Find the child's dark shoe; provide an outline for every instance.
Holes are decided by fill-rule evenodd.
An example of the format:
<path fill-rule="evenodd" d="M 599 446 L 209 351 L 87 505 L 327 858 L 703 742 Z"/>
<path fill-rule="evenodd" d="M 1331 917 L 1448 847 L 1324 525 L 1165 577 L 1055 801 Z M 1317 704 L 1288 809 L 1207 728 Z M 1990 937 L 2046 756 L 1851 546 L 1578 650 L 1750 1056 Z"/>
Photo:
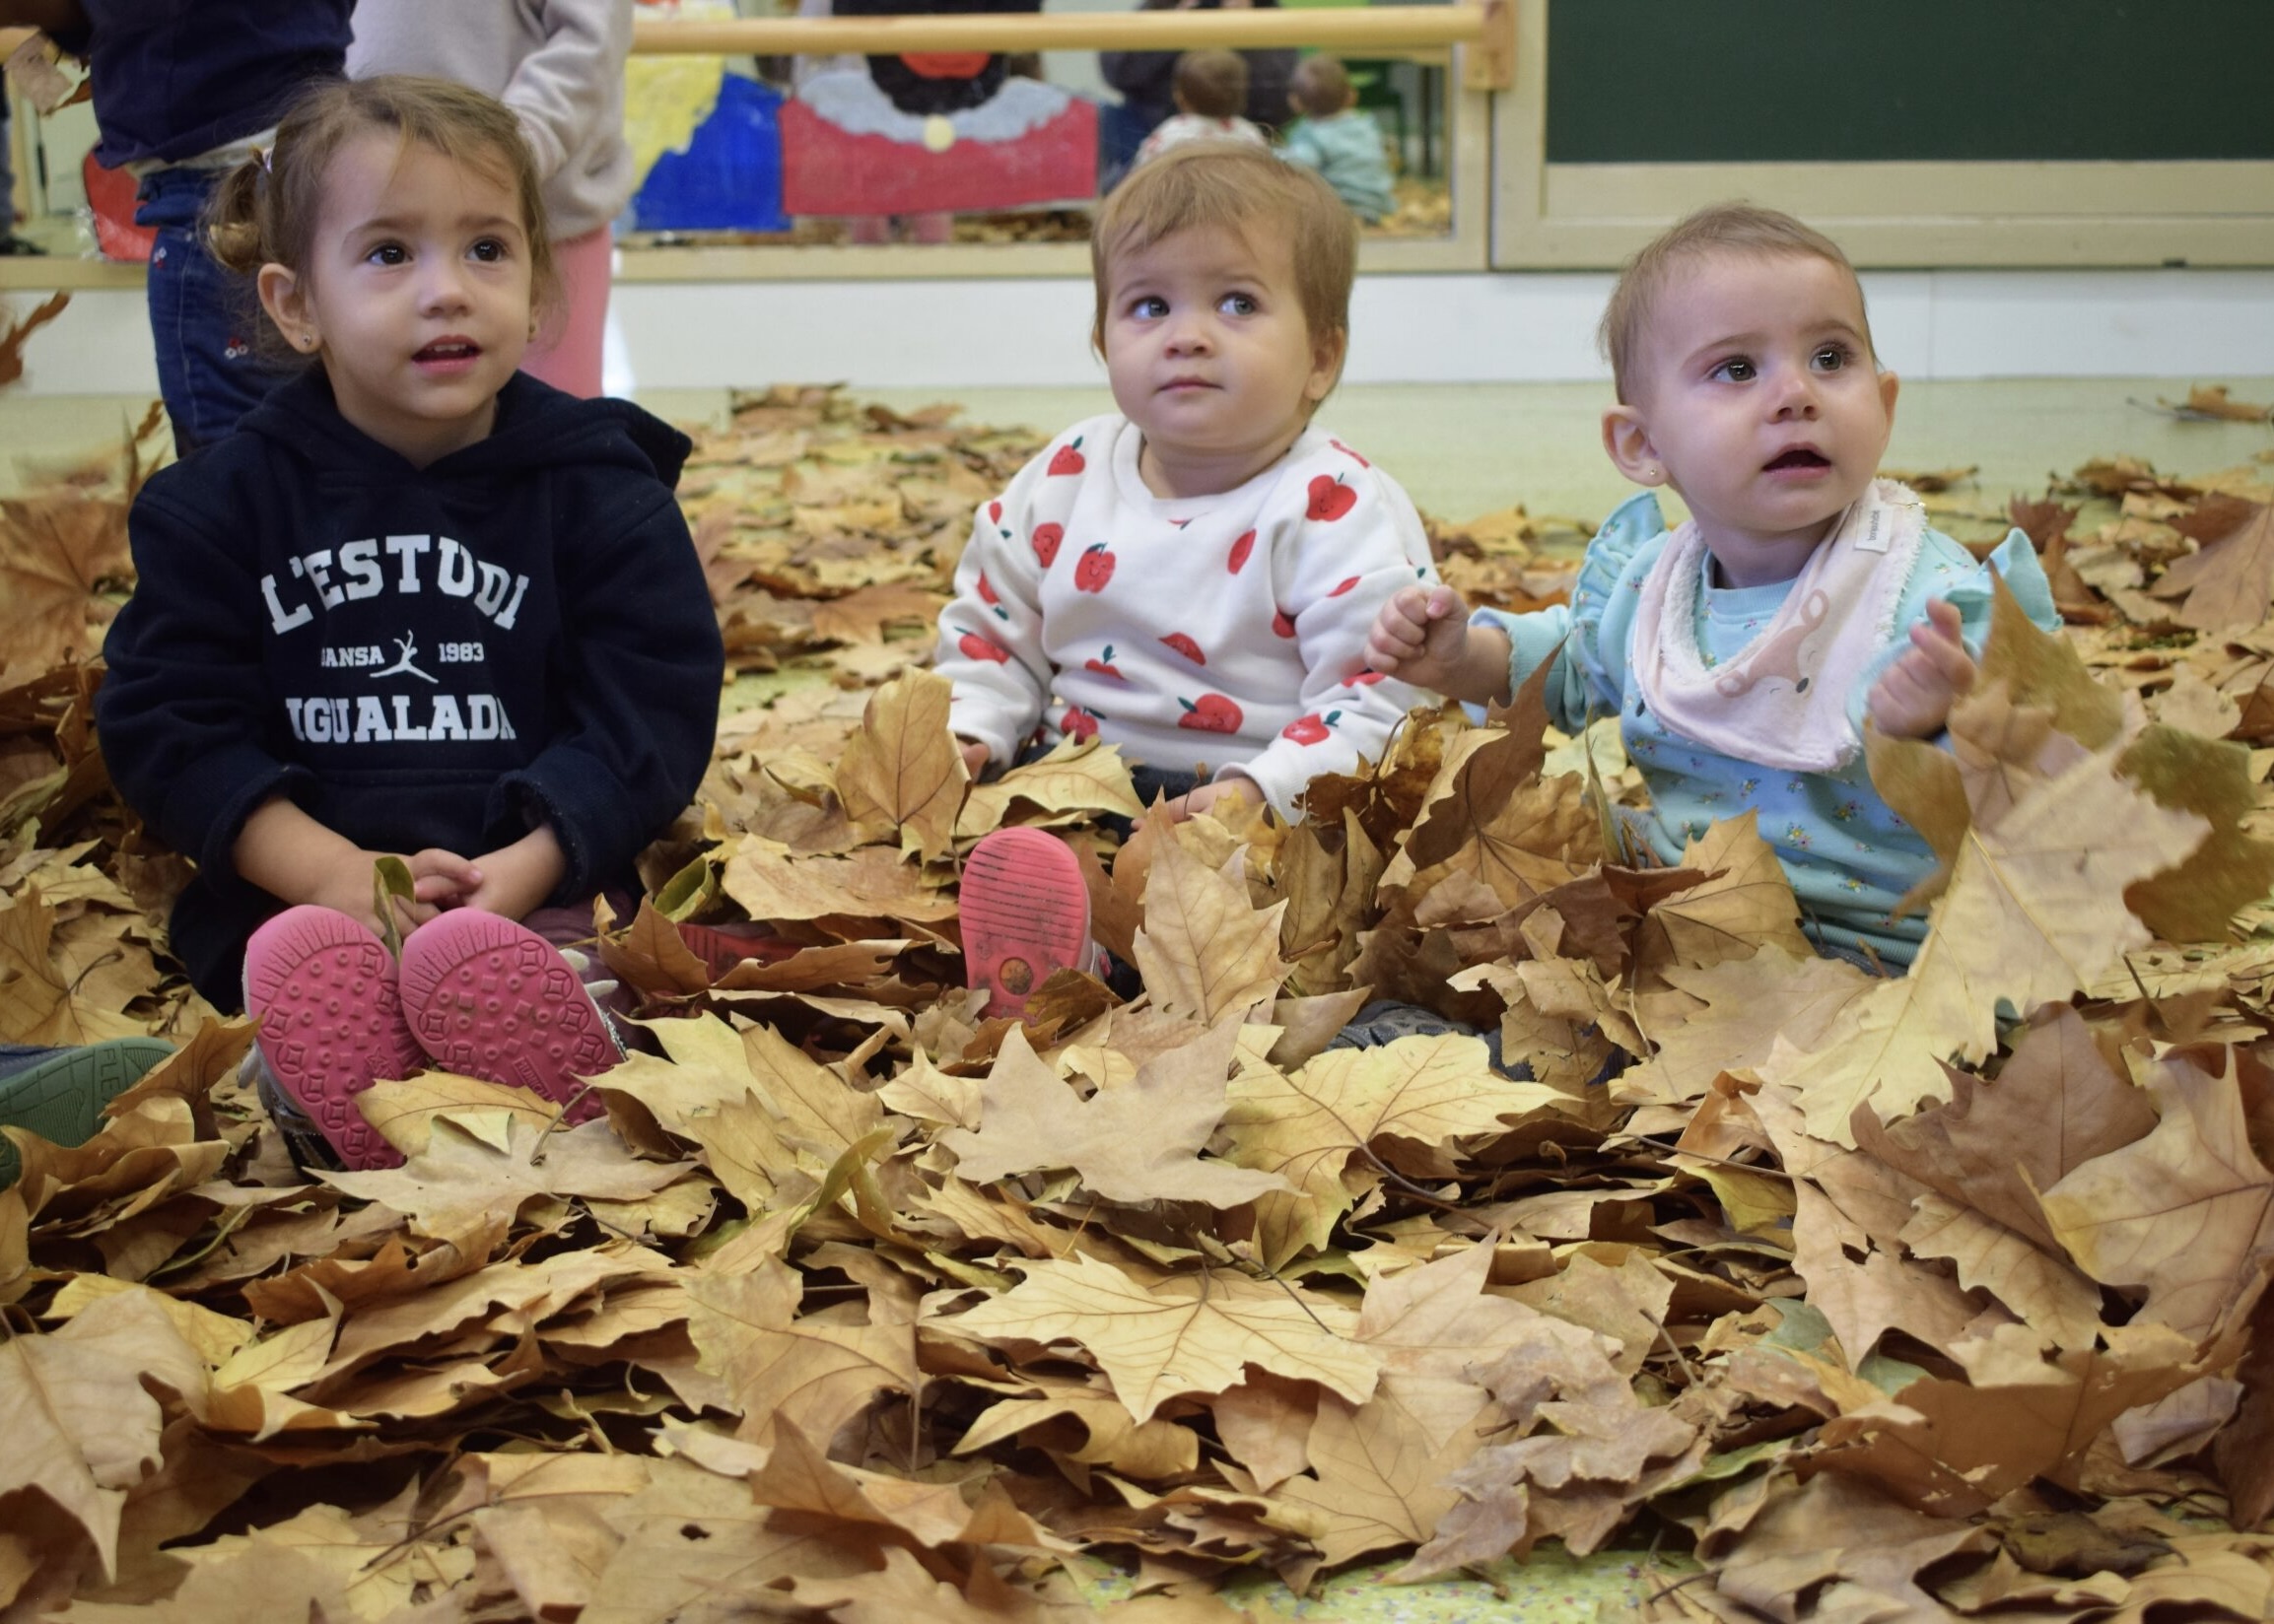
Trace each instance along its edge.
<path fill-rule="evenodd" d="M 420 926 L 405 940 L 402 965 L 403 1003 L 414 1039 L 437 1063 L 456 1073 L 531 1090 L 558 1105 L 578 1095 L 585 1080 L 615 1065 L 624 1055 L 612 1030 L 572 965 L 546 939 L 515 920 L 465 908 L 448 912 Z M 588 1093 L 569 1115 L 572 1121 L 586 1120 L 603 1110 L 599 1097 Z"/>
<path fill-rule="evenodd" d="M 1026 1000 L 1057 969 L 1090 967 L 1098 958 L 1091 947 L 1089 899 L 1077 858 L 1064 843 L 1039 830 L 1018 828 L 997 831 L 979 842 L 966 861 L 960 891 L 961 928 L 968 985 L 989 990 L 986 1016 L 1023 1016 Z"/>
<path fill-rule="evenodd" d="M 244 978 L 246 1011 L 261 1021 L 255 1043 L 273 1084 L 304 1113 L 350 1172 L 398 1166 L 403 1159 L 363 1117 L 354 1098 L 379 1079 L 399 1079 L 427 1069 L 427 1057 L 405 1024 L 395 961 L 376 932 L 344 913 L 304 905 L 284 911 L 261 925 L 247 942 Z"/>
<path fill-rule="evenodd" d="M 155 1038 L 123 1038 L 84 1047 L 58 1049 L 0 1046 L 0 1126 L 20 1128 L 61 1146 L 76 1147 L 94 1136 L 105 1106 L 172 1052 L 172 1046 Z M 15 1184 L 21 1173 L 21 1157 L 14 1143 L 0 1135 L 0 1190 Z"/>

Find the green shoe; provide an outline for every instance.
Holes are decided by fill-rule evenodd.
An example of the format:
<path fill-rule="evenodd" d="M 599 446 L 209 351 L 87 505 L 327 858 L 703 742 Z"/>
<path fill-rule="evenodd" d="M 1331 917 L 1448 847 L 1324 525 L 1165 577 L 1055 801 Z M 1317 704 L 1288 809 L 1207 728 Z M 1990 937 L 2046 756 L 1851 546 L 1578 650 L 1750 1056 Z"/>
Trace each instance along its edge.
<path fill-rule="evenodd" d="M 79 1146 L 95 1135 L 106 1105 L 174 1051 L 173 1046 L 158 1039 L 126 1038 L 60 1051 L 31 1067 L 0 1077 L 0 1126 L 23 1128 L 61 1146 Z M 14 1185 L 21 1173 L 21 1157 L 15 1144 L 0 1134 L 0 1190 Z"/>

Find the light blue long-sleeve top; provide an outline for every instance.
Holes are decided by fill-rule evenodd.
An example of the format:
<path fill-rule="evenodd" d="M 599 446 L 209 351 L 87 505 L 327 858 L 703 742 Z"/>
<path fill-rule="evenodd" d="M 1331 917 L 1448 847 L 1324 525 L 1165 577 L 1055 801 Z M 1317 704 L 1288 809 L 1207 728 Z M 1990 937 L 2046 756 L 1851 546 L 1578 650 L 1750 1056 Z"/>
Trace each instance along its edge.
<path fill-rule="evenodd" d="M 1379 221 L 1394 208 L 1392 181 L 1380 127 L 1368 113 L 1348 109 L 1332 117 L 1301 119 L 1287 131 L 1281 153 L 1286 160 L 1317 171 L 1360 219 L 1370 224 Z"/>
<path fill-rule="evenodd" d="M 1628 756 L 1644 777 L 1653 804 L 1628 814 L 1629 826 L 1661 862 L 1679 864 L 1686 844 L 1714 822 L 1753 810 L 1794 888 L 1806 932 L 1824 948 L 1857 959 L 1866 947 L 1891 969 L 1907 968 L 1926 932 L 1923 911 L 1896 919 L 1892 913 L 1901 897 L 1936 866 L 1930 847 L 1883 801 L 1872 784 L 1861 749 L 1839 770 L 1823 774 L 1777 770 L 1720 755 L 1672 731 L 1643 704 L 1631 676 L 1631 640 L 1643 582 L 1671 537 L 1654 497 L 1646 492 L 1619 506 L 1590 544 L 1569 603 L 1521 616 L 1481 608 L 1472 621 L 1500 628 L 1511 639 L 1511 687 L 1553 659 L 1545 697 L 1554 725 L 1575 733 L 1593 717 L 1618 714 Z M 1907 646 L 1908 627 L 1925 620 L 1928 599 L 1944 598 L 1960 610 L 1966 648 L 1978 657 L 1990 626 L 1995 571 L 2033 622 L 2050 632 L 2061 624 L 2042 568 L 2026 534 L 2015 529 L 1982 564 L 1950 537 L 1926 530 L 1894 621 L 1895 636 L 1869 661 L 1848 702 L 1859 738 L 1870 688 Z M 1697 600 L 1696 641 L 1708 666 L 1739 654 L 1770 624 L 1792 583 L 1716 587 L 1708 557 Z"/>

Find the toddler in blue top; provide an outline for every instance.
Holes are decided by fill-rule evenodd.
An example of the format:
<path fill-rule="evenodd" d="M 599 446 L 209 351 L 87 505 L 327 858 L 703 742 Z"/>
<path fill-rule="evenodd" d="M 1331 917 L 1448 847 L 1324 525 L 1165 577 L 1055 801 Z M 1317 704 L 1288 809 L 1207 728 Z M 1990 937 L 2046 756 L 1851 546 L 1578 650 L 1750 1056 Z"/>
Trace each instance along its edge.
<path fill-rule="evenodd" d="M 1648 493 L 1618 508 L 1591 543 L 1569 605 L 1522 616 L 1465 608 L 1449 587 L 1409 587 L 1382 609 L 1367 646 L 1372 667 L 1469 703 L 1502 701 L 1546 661 L 1550 717 L 1574 732 L 1596 714 L 1615 713 L 1653 801 L 1632 823 L 1657 859 L 1671 864 L 1711 822 L 1753 809 L 1794 887 L 1807 931 L 1825 952 L 1906 969 L 1926 931 L 1921 915 L 1893 916 L 1897 901 L 1936 864 L 1928 846 L 1876 794 L 1864 763 L 1862 721 L 1894 737 L 1933 737 L 1976 675 L 1974 656 L 1988 631 L 1995 571 L 2037 624 L 2058 627 L 2047 581 L 2026 535 L 2013 531 L 1984 564 L 1928 526 L 1910 491 L 1874 476 L 1891 435 L 1898 379 L 1877 368 L 1858 278 L 1835 243 L 1787 215 L 1728 204 L 1688 217 L 1638 254 L 1616 288 L 1603 326 L 1619 401 L 1602 419 L 1605 447 L 1623 475 L 1645 487 L 1671 486 L 1692 515 L 1671 532 Z"/>

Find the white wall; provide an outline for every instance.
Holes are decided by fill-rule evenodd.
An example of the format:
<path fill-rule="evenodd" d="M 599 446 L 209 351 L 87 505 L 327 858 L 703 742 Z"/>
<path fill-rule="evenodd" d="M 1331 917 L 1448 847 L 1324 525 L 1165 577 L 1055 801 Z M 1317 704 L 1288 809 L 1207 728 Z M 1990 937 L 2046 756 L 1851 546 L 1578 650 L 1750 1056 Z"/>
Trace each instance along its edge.
<path fill-rule="evenodd" d="M 1093 297 L 1085 279 L 622 284 L 616 289 L 612 380 L 640 387 L 713 387 L 789 380 L 844 380 L 863 386 L 1086 386 L 1103 375 L 1086 345 Z M 2274 376 L 2274 271 L 2148 270 L 1879 273 L 1865 277 L 1878 344 L 1888 364 L 1912 378 L 2011 376 Z M 1373 276 L 1356 289 L 1348 382 L 1571 381 L 1603 376 L 1592 333 L 1611 280 L 1605 273 Z M 156 390 L 140 291 L 80 292 L 63 317 L 30 341 L 26 386 L 34 393 L 126 393 Z"/>

